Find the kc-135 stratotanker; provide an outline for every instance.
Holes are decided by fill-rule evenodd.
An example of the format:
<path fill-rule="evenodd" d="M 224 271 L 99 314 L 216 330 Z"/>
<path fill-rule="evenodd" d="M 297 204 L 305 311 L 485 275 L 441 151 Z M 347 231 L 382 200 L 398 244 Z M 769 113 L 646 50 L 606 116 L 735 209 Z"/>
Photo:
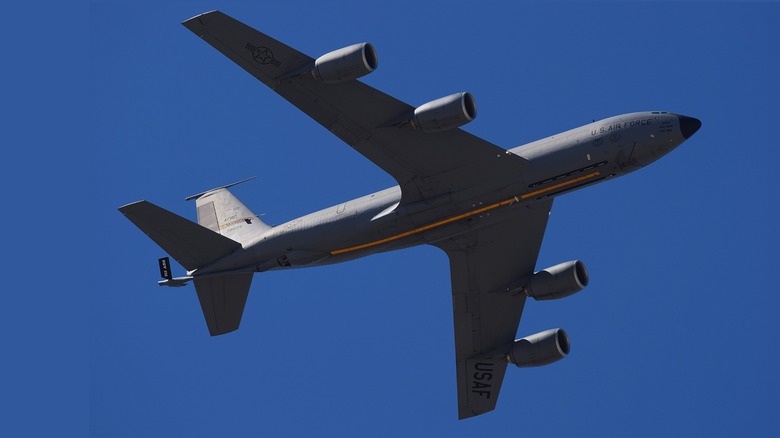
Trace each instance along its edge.
<path fill-rule="evenodd" d="M 515 340 L 526 297 L 542 300 L 562 298 L 582 290 L 588 283 L 588 273 L 582 261 L 574 260 L 538 271 L 534 270 L 554 197 L 635 171 L 665 155 L 691 137 L 702 126 L 698 119 L 662 111 L 637 112 L 612 117 L 507 150 L 459 129 L 477 116 L 475 100 L 470 93 L 458 93 L 413 107 L 356 80 L 377 68 L 376 50 L 368 43 L 357 44 L 312 58 L 220 12 L 212 11 L 186 20 L 183 25 L 392 176 L 399 185 L 274 226 L 265 224 L 228 191 L 230 184 L 186 198 L 196 200 L 197 224 L 144 200 L 123 206 L 119 210 L 187 270 L 187 276 L 173 277 L 167 256 L 159 260 L 163 286 L 180 286 L 193 282 L 211 335 L 221 335 L 238 329 L 253 276 L 257 272 L 330 264 L 427 243 L 442 249 L 450 259 L 459 418 L 471 417 L 494 409 L 508 363 L 520 367 L 545 365 L 567 356 L 570 348 L 568 335 L 561 329 L 553 329 Z"/>

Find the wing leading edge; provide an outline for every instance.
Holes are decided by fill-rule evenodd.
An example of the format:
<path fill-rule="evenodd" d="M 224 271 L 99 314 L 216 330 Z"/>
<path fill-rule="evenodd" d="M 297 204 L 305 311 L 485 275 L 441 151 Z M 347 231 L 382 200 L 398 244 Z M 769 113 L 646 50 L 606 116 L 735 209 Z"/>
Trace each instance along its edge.
<path fill-rule="evenodd" d="M 506 352 L 515 339 L 526 296 L 507 292 L 508 286 L 533 274 L 552 205 L 551 199 L 527 206 L 519 206 L 512 216 L 495 225 L 470 232 L 464 235 L 434 244 L 446 252 L 450 258 L 455 339 L 458 404 L 458 413 L 460 420 L 494 410 L 507 365 Z"/>
<path fill-rule="evenodd" d="M 455 129 L 434 133 L 426 133 L 410 128 L 392 126 L 392 122 L 410 116 L 415 108 L 355 79 L 339 83 L 325 83 L 306 73 L 316 60 L 218 11 L 212 11 L 189 19 L 182 24 L 255 77 L 395 178 L 402 190 L 402 204 L 466 189 L 495 189 L 510 178 L 514 181 L 527 164 L 525 160 L 460 129 Z"/>

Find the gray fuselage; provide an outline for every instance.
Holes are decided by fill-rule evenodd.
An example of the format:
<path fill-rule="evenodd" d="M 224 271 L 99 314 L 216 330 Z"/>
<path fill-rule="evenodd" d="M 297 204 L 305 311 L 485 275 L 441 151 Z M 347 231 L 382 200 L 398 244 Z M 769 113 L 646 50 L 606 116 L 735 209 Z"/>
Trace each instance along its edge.
<path fill-rule="evenodd" d="M 698 120 L 670 113 L 654 111 L 633 113 L 608 118 L 508 150 L 506 154 L 515 155 L 527 163 L 525 171 L 509 186 L 483 193 L 451 193 L 398 207 L 402 191 L 396 186 L 309 214 L 274 227 L 244 244 L 242 248 L 209 265 L 191 272 L 194 277 L 231 272 L 254 272 L 337 263 L 380 252 L 394 250 L 449 238 L 477 227 L 484 227 L 501 220 L 503 216 L 539 200 L 557 196 L 599 182 L 629 173 L 651 163 L 671 151 L 699 128 Z"/>

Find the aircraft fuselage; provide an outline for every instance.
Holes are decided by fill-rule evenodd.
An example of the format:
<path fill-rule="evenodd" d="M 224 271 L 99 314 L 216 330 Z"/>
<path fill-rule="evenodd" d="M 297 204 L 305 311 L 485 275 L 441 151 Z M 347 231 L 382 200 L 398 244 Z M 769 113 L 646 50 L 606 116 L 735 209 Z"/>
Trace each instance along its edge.
<path fill-rule="evenodd" d="M 396 186 L 309 214 L 274 227 L 256 238 L 243 244 L 242 248 L 209 265 L 188 273 L 195 277 L 233 272 L 254 272 L 337 263 L 376 253 L 399 249 L 449 238 L 473 229 L 490 225 L 502 217 L 539 200 L 553 197 L 632 172 L 658 159 L 682 143 L 700 127 L 700 121 L 671 113 L 654 111 L 625 114 L 605 119 L 508 150 L 506 154 L 515 155 L 528 163 L 526 170 L 513 184 L 483 192 L 448 194 L 396 208 L 401 198 L 401 189 Z"/>

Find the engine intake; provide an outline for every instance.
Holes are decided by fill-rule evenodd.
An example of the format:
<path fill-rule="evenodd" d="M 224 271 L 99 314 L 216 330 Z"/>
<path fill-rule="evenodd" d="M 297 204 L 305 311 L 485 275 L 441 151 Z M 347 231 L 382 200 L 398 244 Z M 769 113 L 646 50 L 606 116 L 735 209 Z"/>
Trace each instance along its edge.
<path fill-rule="evenodd" d="M 475 119 L 477 114 L 476 102 L 471 94 L 467 92 L 461 92 L 437 99 L 422 105 L 415 109 L 411 124 L 415 128 L 427 133 L 436 132 L 457 128 Z"/>
<path fill-rule="evenodd" d="M 537 300 L 548 300 L 557 299 L 569 296 L 584 289 L 587 285 L 589 280 L 588 276 L 588 272 L 583 262 L 579 260 L 575 260 L 562 263 L 535 273 L 530 278 L 525 288 L 525 293 L 529 296 Z"/>
<path fill-rule="evenodd" d="M 378 60 L 376 52 L 373 46 L 369 43 L 359 43 L 340 49 L 325 54 L 316 59 L 312 72 L 314 77 L 326 83 L 338 83 L 356 79 L 374 71 L 378 65 Z"/>
<path fill-rule="evenodd" d="M 567 333 L 561 328 L 547 330 L 521 339 L 514 341 L 507 356 L 508 361 L 518 367 L 529 367 L 546 365 L 559 360 L 567 356 L 570 350 L 570 343 Z"/>

